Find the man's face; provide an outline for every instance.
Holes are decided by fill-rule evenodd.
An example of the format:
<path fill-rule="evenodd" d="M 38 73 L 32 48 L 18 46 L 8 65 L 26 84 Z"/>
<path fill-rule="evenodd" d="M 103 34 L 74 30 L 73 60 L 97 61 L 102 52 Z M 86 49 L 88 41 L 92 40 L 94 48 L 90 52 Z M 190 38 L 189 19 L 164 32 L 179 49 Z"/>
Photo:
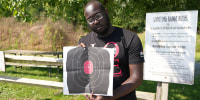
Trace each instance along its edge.
<path fill-rule="evenodd" d="M 89 28 L 93 30 L 95 32 L 100 35 L 103 35 L 107 33 L 110 25 L 110 22 L 108 16 L 104 10 L 103 10 L 98 6 L 92 5 L 90 5 L 86 7 L 84 12 L 86 20 L 87 20 Z"/>

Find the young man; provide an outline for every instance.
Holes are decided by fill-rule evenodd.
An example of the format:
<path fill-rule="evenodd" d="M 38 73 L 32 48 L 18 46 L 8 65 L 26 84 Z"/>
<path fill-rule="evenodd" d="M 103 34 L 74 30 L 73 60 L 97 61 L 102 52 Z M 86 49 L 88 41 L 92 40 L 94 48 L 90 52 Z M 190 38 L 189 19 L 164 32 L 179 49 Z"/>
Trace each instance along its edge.
<path fill-rule="evenodd" d="M 136 88 L 141 85 L 143 78 L 143 65 L 144 59 L 143 54 L 143 50 L 141 42 L 138 36 L 134 33 L 130 31 L 120 28 L 112 26 L 109 19 L 107 11 L 105 9 L 100 2 L 96 1 L 92 0 L 94 1 L 89 1 L 85 7 L 84 8 L 84 14 L 87 21 L 88 25 L 92 31 L 87 35 L 83 37 L 79 40 L 79 45 L 83 47 L 88 46 L 96 47 L 115 48 L 114 63 L 114 72 L 113 89 L 114 89 L 112 97 L 95 95 L 93 93 L 89 96 L 85 95 L 86 99 L 89 100 L 136 100 L 135 91 Z"/>

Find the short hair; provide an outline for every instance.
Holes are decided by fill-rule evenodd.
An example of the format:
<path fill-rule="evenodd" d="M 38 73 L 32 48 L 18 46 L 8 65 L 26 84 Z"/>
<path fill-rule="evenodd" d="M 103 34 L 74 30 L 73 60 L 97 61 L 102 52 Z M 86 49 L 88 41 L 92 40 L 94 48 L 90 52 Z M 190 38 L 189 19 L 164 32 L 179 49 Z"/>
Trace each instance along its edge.
<path fill-rule="evenodd" d="M 96 0 L 92 0 L 90 1 L 85 5 L 84 9 L 84 11 L 87 6 L 92 4 L 96 4 L 100 6 L 101 10 L 105 11 L 105 7 L 101 4 L 102 3 Z"/>

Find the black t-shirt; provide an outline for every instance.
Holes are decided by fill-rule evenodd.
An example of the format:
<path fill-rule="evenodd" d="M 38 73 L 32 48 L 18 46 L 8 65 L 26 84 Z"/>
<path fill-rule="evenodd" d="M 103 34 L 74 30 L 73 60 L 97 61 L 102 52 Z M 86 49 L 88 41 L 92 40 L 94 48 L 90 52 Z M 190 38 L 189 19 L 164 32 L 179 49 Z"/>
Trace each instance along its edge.
<path fill-rule="evenodd" d="M 114 48 L 115 48 L 114 63 L 114 74 L 113 87 L 114 89 L 121 85 L 129 76 L 129 64 L 134 64 L 144 62 L 143 50 L 141 42 L 138 36 L 134 33 L 130 31 L 120 28 L 116 27 L 114 31 L 108 36 L 104 38 L 99 38 L 95 32 L 91 32 L 79 40 L 79 43 L 83 43 L 87 46 L 97 47 Z"/>

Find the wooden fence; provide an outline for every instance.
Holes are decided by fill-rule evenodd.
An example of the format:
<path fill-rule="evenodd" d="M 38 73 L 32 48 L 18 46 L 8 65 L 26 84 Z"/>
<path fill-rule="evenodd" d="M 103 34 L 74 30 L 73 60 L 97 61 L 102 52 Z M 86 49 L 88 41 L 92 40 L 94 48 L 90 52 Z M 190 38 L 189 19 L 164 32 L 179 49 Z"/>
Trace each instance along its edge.
<path fill-rule="evenodd" d="M 19 65 L 20 66 L 39 67 L 44 67 L 49 68 L 49 76 L 51 76 L 51 68 L 57 68 L 59 73 L 60 68 L 62 65 L 62 52 L 55 52 L 37 51 L 19 50 L 7 50 L 9 51 L 4 51 L 5 66 L 6 65 L 11 65 L 16 66 L 17 69 Z M 63 87 L 63 82 L 58 82 L 41 80 L 24 78 L 11 77 L 5 76 L 0 76 L 0 82 L 5 82 L 21 84 L 36 86 L 46 87 L 51 88 L 55 88 L 62 89 Z M 162 83 L 158 83 L 157 90 L 158 91 L 157 94 L 153 93 L 140 91 L 136 91 L 137 98 L 144 100 L 154 100 L 160 100 L 161 95 L 160 91 L 162 90 Z M 2 63 L 1 61 L 2 57 L 3 56 L 0 56 L 0 67 Z M 156 98 L 158 95 L 159 98 Z M 6 69 L 5 67 L 5 71 L 6 73 Z M 61 59 L 60 57 L 61 55 Z M 162 100 L 164 100 L 163 98 Z"/>
<path fill-rule="evenodd" d="M 22 69 L 22 66 L 35 67 L 44 67 L 49 68 L 49 77 L 51 77 L 51 68 L 57 68 L 58 72 L 59 75 L 60 68 L 62 65 L 62 58 L 59 57 L 62 56 L 62 52 L 56 52 L 40 51 L 36 51 L 20 50 L 7 50 L 9 51 L 4 51 L 5 55 L 5 65 L 12 65 L 16 67 L 14 68 L 18 68 L 21 67 Z"/>

